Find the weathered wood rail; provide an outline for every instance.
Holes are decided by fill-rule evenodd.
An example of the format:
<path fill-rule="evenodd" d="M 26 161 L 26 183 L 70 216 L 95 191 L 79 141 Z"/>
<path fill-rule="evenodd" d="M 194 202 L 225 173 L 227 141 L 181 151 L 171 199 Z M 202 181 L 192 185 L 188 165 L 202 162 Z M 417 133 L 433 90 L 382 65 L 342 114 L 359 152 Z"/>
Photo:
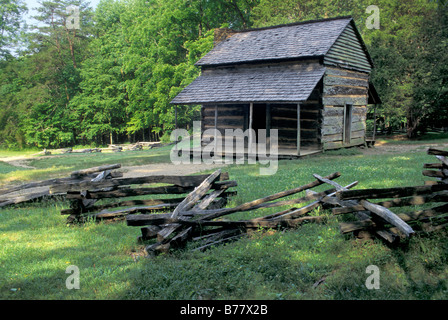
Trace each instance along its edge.
<path fill-rule="evenodd" d="M 349 190 L 358 184 L 356 180 L 344 187 L 334 181 L 341 174 L 337 172 L 325 177 L 314 174 L 315 181 L 293 189 L 280 192 L 230 208 L 209 208 L 204 196 L 208 189 L 213 185 L 218 172 L 209 176 L 201 183 L 201 187 L 196 189 L 178 204 L 172 204 L 168 213 L 158 214 L 140 211 L 139 215 L 126 215 L 127 226 L 141 227 L 141 236 L 137 239 L 146 244 L 145 250 L 149 256 L 185 246 L 193 241 L 192 249 L 201 251 L 213 246 L 236 240 L 260 228 L 270 228 L 279 229 L 296 228 L 305 223 L 324 223 L 329 219 L 338 219 L 341 233 L 354 233 L 357 238 L 368 238 L 377 237 L 391 243 L 399 243 L 400 239 L 412 237 L 415 233 L 436 231 L 448 225 L 448 184 L 443 180 L 447 177 L 431 174 L 427 174 L 423 171 L 424 176 L 436 177 L 441 180 L 421 186 Z M 277 207 L 284 209 L 275 213 L 246 220 L 224 219 L 234 213 Z M 445 170 L 445 153 L 439 150 L 430 149 L 427 153 L 435 155 L 443 164 L 425 164 L 424 169 Z M 332 215 L 315 215 L 309 214 L 319 207 L 331 208 Z M 320 192 L 316 192 L 310 189 L 324 184 L 330 185 L 330 189 Z M 410 211 L 394 213 L 390 208 L 413 207 Z M 297 196 L 302 191 L 307 193 L 303 196 Z M 421 207 L 416 210 L 416 205 Z"/>
<path fill-rule="evenodd" d="M 430 156 L 434 154 L 440 163 L 428 163 L 423 165 L 423 169 L 431 169 L 422 171 L 423 176 L 436 178 L 436 181 L 426 181 L 424 186 L 401 187 L 357 190 L 339 190 L 336 195 L 337 199 L 330 202 L 340 206 L 332 209 L 333 215 L 351 214 L 358 220 L 340 223 L 341 233 L 354 233 L 360 237 L 371 237 L 375 235 L 389 242 L 397 242 L 402 237 L 408 237 L 417 232 L 429 232 L 439 230 L 448 226 L 448 170 L 447 151 L 429 148 L 427 152 Z M 411 207 L 409 211 L 394 213 L 389 209 L 393 207 Z M 377 203 L 372 203 L 367 200 L 384 200 Z M 422 207 L 415 211 L 416 206 Z M 428 207 L 435 203 L 435 206 Z"/>
<path fill-rule="evenodd" d="M 296 228 L 302 224 L 311 222 L 320 223 L 325 221 L 326 217 L 308 215 L 321 204 L 321 200 L 328 195 L 334 194 L 334 188 L 321 192 L 312 192 L 297 198 L 297 194 L 325 183 L 317 180 L 302 186 L 289 190 L 284 191 L 251 201 L 232 208 L 211 209 L 208 205 L 209 199 L 205 194 L 213 185 L 219 172 L 217 171 L 208 177 L 180 203 L 176 207 L 171 213 L 159 214 L 150 214 L 128 215 L 126 221 L 128 226 L 140 226 L 142 234 L 139 238 L 140 241 L 154 241 L 146 246 L 146 252 L 150 255 L 167 252 L 171 249 L 183 247 L 190 241 L 197 243 L 193 250 L 204 250 L 212 246 L 239 239 L 255 229 L 262 228 Z M 235 213 L 283 206 L 287 205 L 292 207 L 275 213 L 247 220 L 223 220 L 222 217 Z M 337 172 L 324 178 L 329 181 L 341 175 Z M 288 196 L 295 196 L 291 199 L 275 201 Z M 347 188 L 353 187 L 356 183 L 347 186 Z M 298 208 L 298 204 L 307 204 Z"/>
<path fill-rule="evenodd" d="M 66 193 L 66 198 L 71 201 L 71 207 L 60 212 L 64 215 L 68 215 L 67 222 L 81 222 L 89 218 L 100 220 L 109 219 L 122 219 L 129 214 L 145 213 L 165 211 L 173 209 L 185 199 L 178 195 L 189 193 L 196 189 L 209 175 L 194 175 L 190 176 L 174 175 L 154 175 L 126 178 L 114 178 L 110 168 L 106 168 L 94 179 L 54 185 L 50 189 L 50 194 Z M 221 207 L 226 204 L 228 197 L 235 196 L 236 192 L 228 189 L 237 186 L 236 181 L 229 180 L 228 172 L 220 173 L 210 187 L 214 191 L 209 195 L 208 205 L 215 208 Z M 135 199 L 136 196 L 169 195 L 171 198 L 163 197 L 159 199 L 153 198 Z M 99 202 L 103 199 L 109 200 L 100 204 Z"/>
<path fill-rule="evenodd" d="M 96 177 L 98 173 L 107 170 L 111 170 L 120 168 L 121 164 L 114 164 L 112 165 L 105 165 L 72 172 L 69 177 L 49 179 L 48 180 L 36 181 L 14 186 L 7 187 L 0 189 L 0 207 L 5 207 L 11 205 L 25 203 L 33 201 L 38 201 L 42 199 L 49 199 L 55 197 L 65 197 L 67 192 L 59 191 L 50 193 L 50 188 L 56 188 L 67 185 L 77 184 L 86 181 L 90 181 Z M 119 178 L 124 175 L 120 172 L 110 172 L 110 178 Z"/>

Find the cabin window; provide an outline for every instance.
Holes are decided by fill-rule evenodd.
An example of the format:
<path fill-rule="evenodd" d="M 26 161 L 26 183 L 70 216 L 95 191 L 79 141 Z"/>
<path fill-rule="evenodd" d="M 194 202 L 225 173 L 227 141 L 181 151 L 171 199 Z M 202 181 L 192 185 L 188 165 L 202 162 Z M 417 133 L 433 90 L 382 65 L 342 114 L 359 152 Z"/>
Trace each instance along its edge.
<path fill-rule="evenodd" d="M 343 140 L 345 144 L 350 144 L 351 136 L 352 113 L 352 109 L 353 109 L 351 104 L 345 104 L 344 107 L 344 125 L 343 136 L 344 134 Z"/>

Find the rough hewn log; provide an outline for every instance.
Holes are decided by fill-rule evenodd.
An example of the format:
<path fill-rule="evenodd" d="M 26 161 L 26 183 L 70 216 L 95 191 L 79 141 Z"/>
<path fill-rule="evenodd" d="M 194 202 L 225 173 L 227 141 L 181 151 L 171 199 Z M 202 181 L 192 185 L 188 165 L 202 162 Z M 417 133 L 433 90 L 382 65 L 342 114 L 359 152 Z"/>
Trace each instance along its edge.
<path fill-rule="evenodd" d="M 137 184 L 162 183 L 173 184 L 177 186 L 188 187 L 197 187 L 208 175 L 183 176 L 179 175 L 178 176 L 154 175 L 152 176 L 148 176 L 132 178 L 125 178 L 108 180 L 97 182 L 88 182 L 88 181 L 77 183 L 69 184 L 62 186 L 54 186 L 50 188 L 50 192 L 64 192 L 97 189 L 105 188 L 109 187 L 130 185 Z M 220 179 L 221 180 L 228 180 L 228 173 L 222 173 Z"/>
<path fill-rule="evenodd" d="M 435 202 L 448 202 L 448 191 L 440 191 L 442 192 L 432 193 L 434 194 L 415 196 L 411 197 L 397 198 L 390 200 L 379 202 L 378 204 L 387 208 L 393 207 L 397 207 L 415 205 L 421 205 L 426 203 Z"/>
<path fill-rule="evenodd" d="M 154 214 L 152 215 L 131 215 L 126 217 L 126 219 L 128 226 L 160 225 L 165 224 L 176 224 L 190 226 L 207 227 L 205 226 L 216 227 L 237 228 L 241 227 L 246 228 L 254 228 L 265 227 L 269 228 L 286 227 L 295 227 L 305 222 L 321 222 L 326 218 L 322 216 L 315 216 L 303 217 L 295 219 L 264 220 L 253 219 L 249 220 L 231 221 L 227 221 L 219 220 L 211 221 L 199 219 L 197 220 L 185 220 L 178 218 L 173 218 L 169 217 L 169 214 Z"/>
<path fill-rule="evenodd" d="M 126 197 L 146 195 L 155 194 L 181 194 L 186 193 L 194 189 L 192 187 L 164 186 L 162 187 L 140 188 L 135 189 L 125 188 L 116 190 L 108 191 L 99 191 L 89 192 L 88 198 L 92 199 L 115 198 L 122 197 Z M 81 197 L 78 191 L 67 191 L 67 199 L 80 199 Z"/>
<path fill-rule="evenodd" d="M 442 213 L 447 213 L 448 211 L 448 203 L 446 204 L 428 209 L 419 210 L 403 213 L 397 214 L 397 216 L 401 218 L 403 221 L 407 222 L 411 222 L 415 220 L 424 220 L 429 218 L 434 217 Z"/>
<path fill-rule="evenodd" d="M 448 168 L 448 160 L 445 156 L 437 155 L 436 154 L 436 158 L 440 160 L 446 168 L 447 166 Z"/>
<path fill-rule="evenodd" d="M 90 174 L 99 172 L 107 170 L 111 170 L 121 168 L 121 164 L 113 164 L 109 165 L 104 165 L 76 171 L 74 171 L 71 173 L 71 177 L 75 177 L 76 178 L 82 176 L 88 175 Z"/>
<path fill-rule="evenodd" d="M 423 168 L 430 169 L 442 169 L 446 167 L 448 167 L 448 166 L 446 166 L 442 163 L 427 163 L 423 165 Z"/>
<path fill-rule="evenodd" d="M 273 217 L 272 220 L 289 219 L 295 219 L 308 213 L 319 207 L 322 203 L 318 200 L 301 208 L 299 208 L 290 212 Z"/>
<path fill-rule="evenodd" d="M 295 194 L 317 186 L 323 184 L 323 182 L 317 180 L 307 184 L 290 190 L 284 191 L 245 203 L 233 208 L 227 208 L 215 210 L 205 210 L 201 212 L 205 215 L 203 219 L 212 219 L 235 212 L 239 212 L 251 210 L 263 207 L 271 207 L 281 205 L 297 204 L 302 202 L 316 200 L 318 196 L 314 197 L 303 197 L 303 198 L 284 201 L 280 201 L 279 203 L 275 204 L 269 204 L 265 206 L 260 206 L 263 204 L 277 199 Z M 331 180 L 335 179 L 340 176 L 340 172 L 336 172 L 324 178 Z"/>
<path fill-rule="evenodd" d="M 206 178 L 190 193 L 187 196 L 174 210 L 170 218 L 175 218 L 180 215 L 181 211 L 187 211 L 194 207 L 199 200 L 206 195 L 212 186 L 213 182 L 221 175 L 221 171 L 222 170 L 218 169 Z M 158 238 L 160 242 L 168 238 L 171 233 L 178 229 L 179 225 L 175 224 L 163 229 L 158 233 Z"/>
<path fill-rule="evenodd" d="M 195 205 L 194 209 L 200 210 L 204 210 L 218 197 L 226 190 L 224 189 L 220 189 L 222 190 L 215 190 L 208 195 L 204 197 L 201 202 L 196 205 Z"/>
<path fill-rule="evenodd" d="M 316 200 L 324 197 L 329 194 L 333 193 L 336 189 L 331 189 L 326 191 L 309 195 L 307 196 L 295 199 L 266 203 L 261 203 L 256 200 L 233 208 L 227 208 L 212 210 L 190 210 L 189 214 L 200 215 L 202 220 L 210 220 L 226 215 L 237 212 L 241 212 L 253 210 L 263 208 L 269 208 L 288 205 L 292 205 Z"/>
<path fill-rule="evenodd" d="M 167 203 L 168 204 L 173 204 L 180 203 L 184 198 L 170 198 L 168 199 L 155 199 L 133 200 L 123 201 L 119 202 L 93 206 L 82 212 L 91 212 L 120 207 L 137 206 L 141 205 L 146 206 L 152 206 L 159 205 Z M 61 215 L 73 214 L 77 212 L 76 210 L 69 208 L 71 209 L 65 209 L 61 210 Z"/>
<path fill-rule="evenodd" d="M 93 177 L 87 175 L 85 176 L 74 177 L 58 178 L 51 179 L 40 181 L 36 181 L 20 185 L 10 187 L 6 188 L 0 189 L 0 195 L 6 194 L 22 190 L 35 188 L 40 187 L 51 186 L 65 184 L 69 184 L 78 183 L 82 181 L 90 181 Z M 118 177 L 122 176 L 122 173 L 114 173 L 110 173 L 112 177 Z"/>
<path fill-rule="evenodd" d="M 57 179 L 52 179 L 40 181 L 32 182 L 7 188 L 0 189 L 0 195 L 2 195 L 22 190 L 30 189 L 40 187 L 55 185 L 55 184 L 72 183 L 76 182 L 78 181 L 71 179 L 73 178 L 55 178 Z"/>
<path fill-rule="evenodd" d="M 413 229 L 393 212 L 379 205 L 371 203 L 365 200 L 360 200 L 359 204 L 360 203 L 364 208 L 377 215 L 386 221 L 398 228 L 402 233 L 408 237 L 415 233 Z"/>
<path fill-rule="evenodd" d="M 98 219 L 107 219 L 121 217 L 132 214 L 140 213 L 144 214 L 145 213 L 156 211 L 165 210 L 171 209 L 177 205 L 176 203 L 163 203 L 163 204 L 141 207 L 135 207 L 127 208 L 119 210 L 111 211 L 104 211 L 94 214 L 93 214 L 89 216 Z"/>
<path fill-rule="evenodd" d="M 376 225 L 372 220 L 367 220 L 366 218 L 366 220 L 347 222 L 343 222 L 339 223 L 339 225 L 341 233 L 347 233 L 362 229 L 373 227 L 377 226 Z"/>
<path fill-rule="evenodd" d="M 448 170 L 423 170 L 422 173 L 423 176 L 433 177 L 440 178 L 444 178 L 448 176 Z"/>
<path fill-rule="evenodd" d="M 418 195 L 429 194 L 440 191 L 448 190 L 448 186 L 443 184 L 438 184 L 436 185 L 431 185 L 407 187 L 383 188 L 364 189 L 354 190 L 345 190 L 337 192 L 336 195 L 339 199 L 343 200 L 354 199 L 371 199 L 392 198 L 413 196 Z"/>
<path fill-rule="evenodd" d="M 429 148 L 427 151 L 428 154 L 431 155 L 448 156 L 448 151 L 438 150 L 440 149 Z"/>
<path fill-rule="evenodd" d="M 25 203 L 32 201 L 36 201 L 42 199 L 48 198 L 56 196 L 64 196 L 64 194 L 49 194 L 48 189 L 47 191 L 32 193 L 28 193 L 30 194 L 23 195 L 7 200 L 0 203 L 0 207 L 4 207 L 10 205 L 16 204 Z"/>
<path fill-rule="evenodd" d="M 356 212 L 360 211 L 364 211 L 366 209 L 361 205 L 356 205 L 354 206 L 350 206 L 337 208 L 333 208 L 332 210 L 332 214 L 337 215 L 343 214 Z"/>
<path fill-rule="evenodd" d="M 129 188 L 124 188 L 116 190 L 106 191 L 95 191 L 89 193 L 89 197 L 92 199 L 115 198 L 122 197 L 127 197 L 144 195 L 155 194 L 182 194 L 190 192 L 194 190 L 194 187 L 168 186 L 162 186 L 160 187 L 138 188 L 133 189 Z M 232 187 L 237 186 L 236 181 L 231 180 L 229 181 L 215 182 L 211 187 L 216 190 L 225 189 Z M 67 199 L 76 199 L 80 198 L 79 193 L 77 192 L 67 191 Z"/>

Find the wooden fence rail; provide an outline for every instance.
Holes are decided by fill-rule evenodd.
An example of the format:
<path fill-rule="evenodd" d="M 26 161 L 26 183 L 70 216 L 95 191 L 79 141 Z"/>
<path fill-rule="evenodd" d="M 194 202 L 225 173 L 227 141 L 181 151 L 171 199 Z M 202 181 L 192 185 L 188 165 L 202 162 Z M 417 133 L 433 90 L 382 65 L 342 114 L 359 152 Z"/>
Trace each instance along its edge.
<path fill-rule="evenodd" d="M 337 193 L 339 207 L 333 208 L 333 215 L 352 214 L 358 221 L 340 222 L 341 233 L 354 233 L 363 237 L 370 237 L 376 235 L 390 242 L 396 242 L 402 237 L 408 237 L 414 234 L 414 228 L 420 232 L 429 232 L 439 230 L 448 226 L 448 170 L 447 151 L 429 148 L 427 152 L 430 156 L 434 154 L 440 163 L 427 163 L 423 165 L 423 169 L 432 169 L 422 171 L 423 176 L 436 178 L 436 181 L 425 181 L 425 186 L 400 187 L 376 189 L 350 190 L 342 190 Z M 388 209 L 393 207 L 413 207 L 406 212 L 394 213 Z M 385 200 L 375 204 L 371 203 L 366 199 Z M 416 211 L 415 206 L 424 206 Z"/>
<path fill-rule="evenodd" d="M 101 171 L 95 179 L 81 181 L 52 186 L 49 190 L 51 194 L 65 193 L 67 199 L 71 200 L 71 207 L 60 212 L 64 215 L 68 215 L 67 222 L 80 222 L 90 218 L 97 219 L 119 219 L 131 214 L 166 211 L 174 208 L 185 199 L 178 195 L 189 193 L 196 189 L 209 175 L 193 175 L 189 176 L 179 175 L 154 175 L 126 178 L 115 178 L 111 176 L 111 167 L 103 167 L 104 171 Z M 209 205 L 216 208 L 221 207 L 227 202 L 228 197 L 234 196 L 237 192 L 228 190 L 237 185 L 236 181 L 230 180 L 227 172 L 219 173 L 209 189 L 220 192 L 210 201 Z M 129 199 L 137 196 L 167 195 L 171 196 L 159 199 L 145 197 L 144 199 Z M 104 199 L 109 201 L 97 203 Z"/>

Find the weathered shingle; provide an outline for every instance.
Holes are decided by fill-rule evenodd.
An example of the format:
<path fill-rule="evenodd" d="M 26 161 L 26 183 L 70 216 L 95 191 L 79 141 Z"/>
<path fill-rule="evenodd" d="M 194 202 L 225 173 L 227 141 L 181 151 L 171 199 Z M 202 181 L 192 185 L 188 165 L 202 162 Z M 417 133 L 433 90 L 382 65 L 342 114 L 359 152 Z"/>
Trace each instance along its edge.
<path fill-rule="evenodd" d="M 215 69 L 208 72 L 204 72 L 170 102 L 174 104 L 193 104 L 245 102 L 298 102 L 307 100 L 313 90 L 325 72 L 325 67 L 317 63 L 310 63 L 278 65 L 272 65 L 237 68 L 223 68 L 220 70 Z"/>
<path fill-rule="evenodd" d="M 281 26 L 270 28 L 238 32 L 220 43 L 195 64 L 199 66 L 205 66 L 274 60 L 295 59 L 307 57 L 315 57 L 325 55 L 342 32 L 352 19 L 349 17 L 340 18 Z"/>

